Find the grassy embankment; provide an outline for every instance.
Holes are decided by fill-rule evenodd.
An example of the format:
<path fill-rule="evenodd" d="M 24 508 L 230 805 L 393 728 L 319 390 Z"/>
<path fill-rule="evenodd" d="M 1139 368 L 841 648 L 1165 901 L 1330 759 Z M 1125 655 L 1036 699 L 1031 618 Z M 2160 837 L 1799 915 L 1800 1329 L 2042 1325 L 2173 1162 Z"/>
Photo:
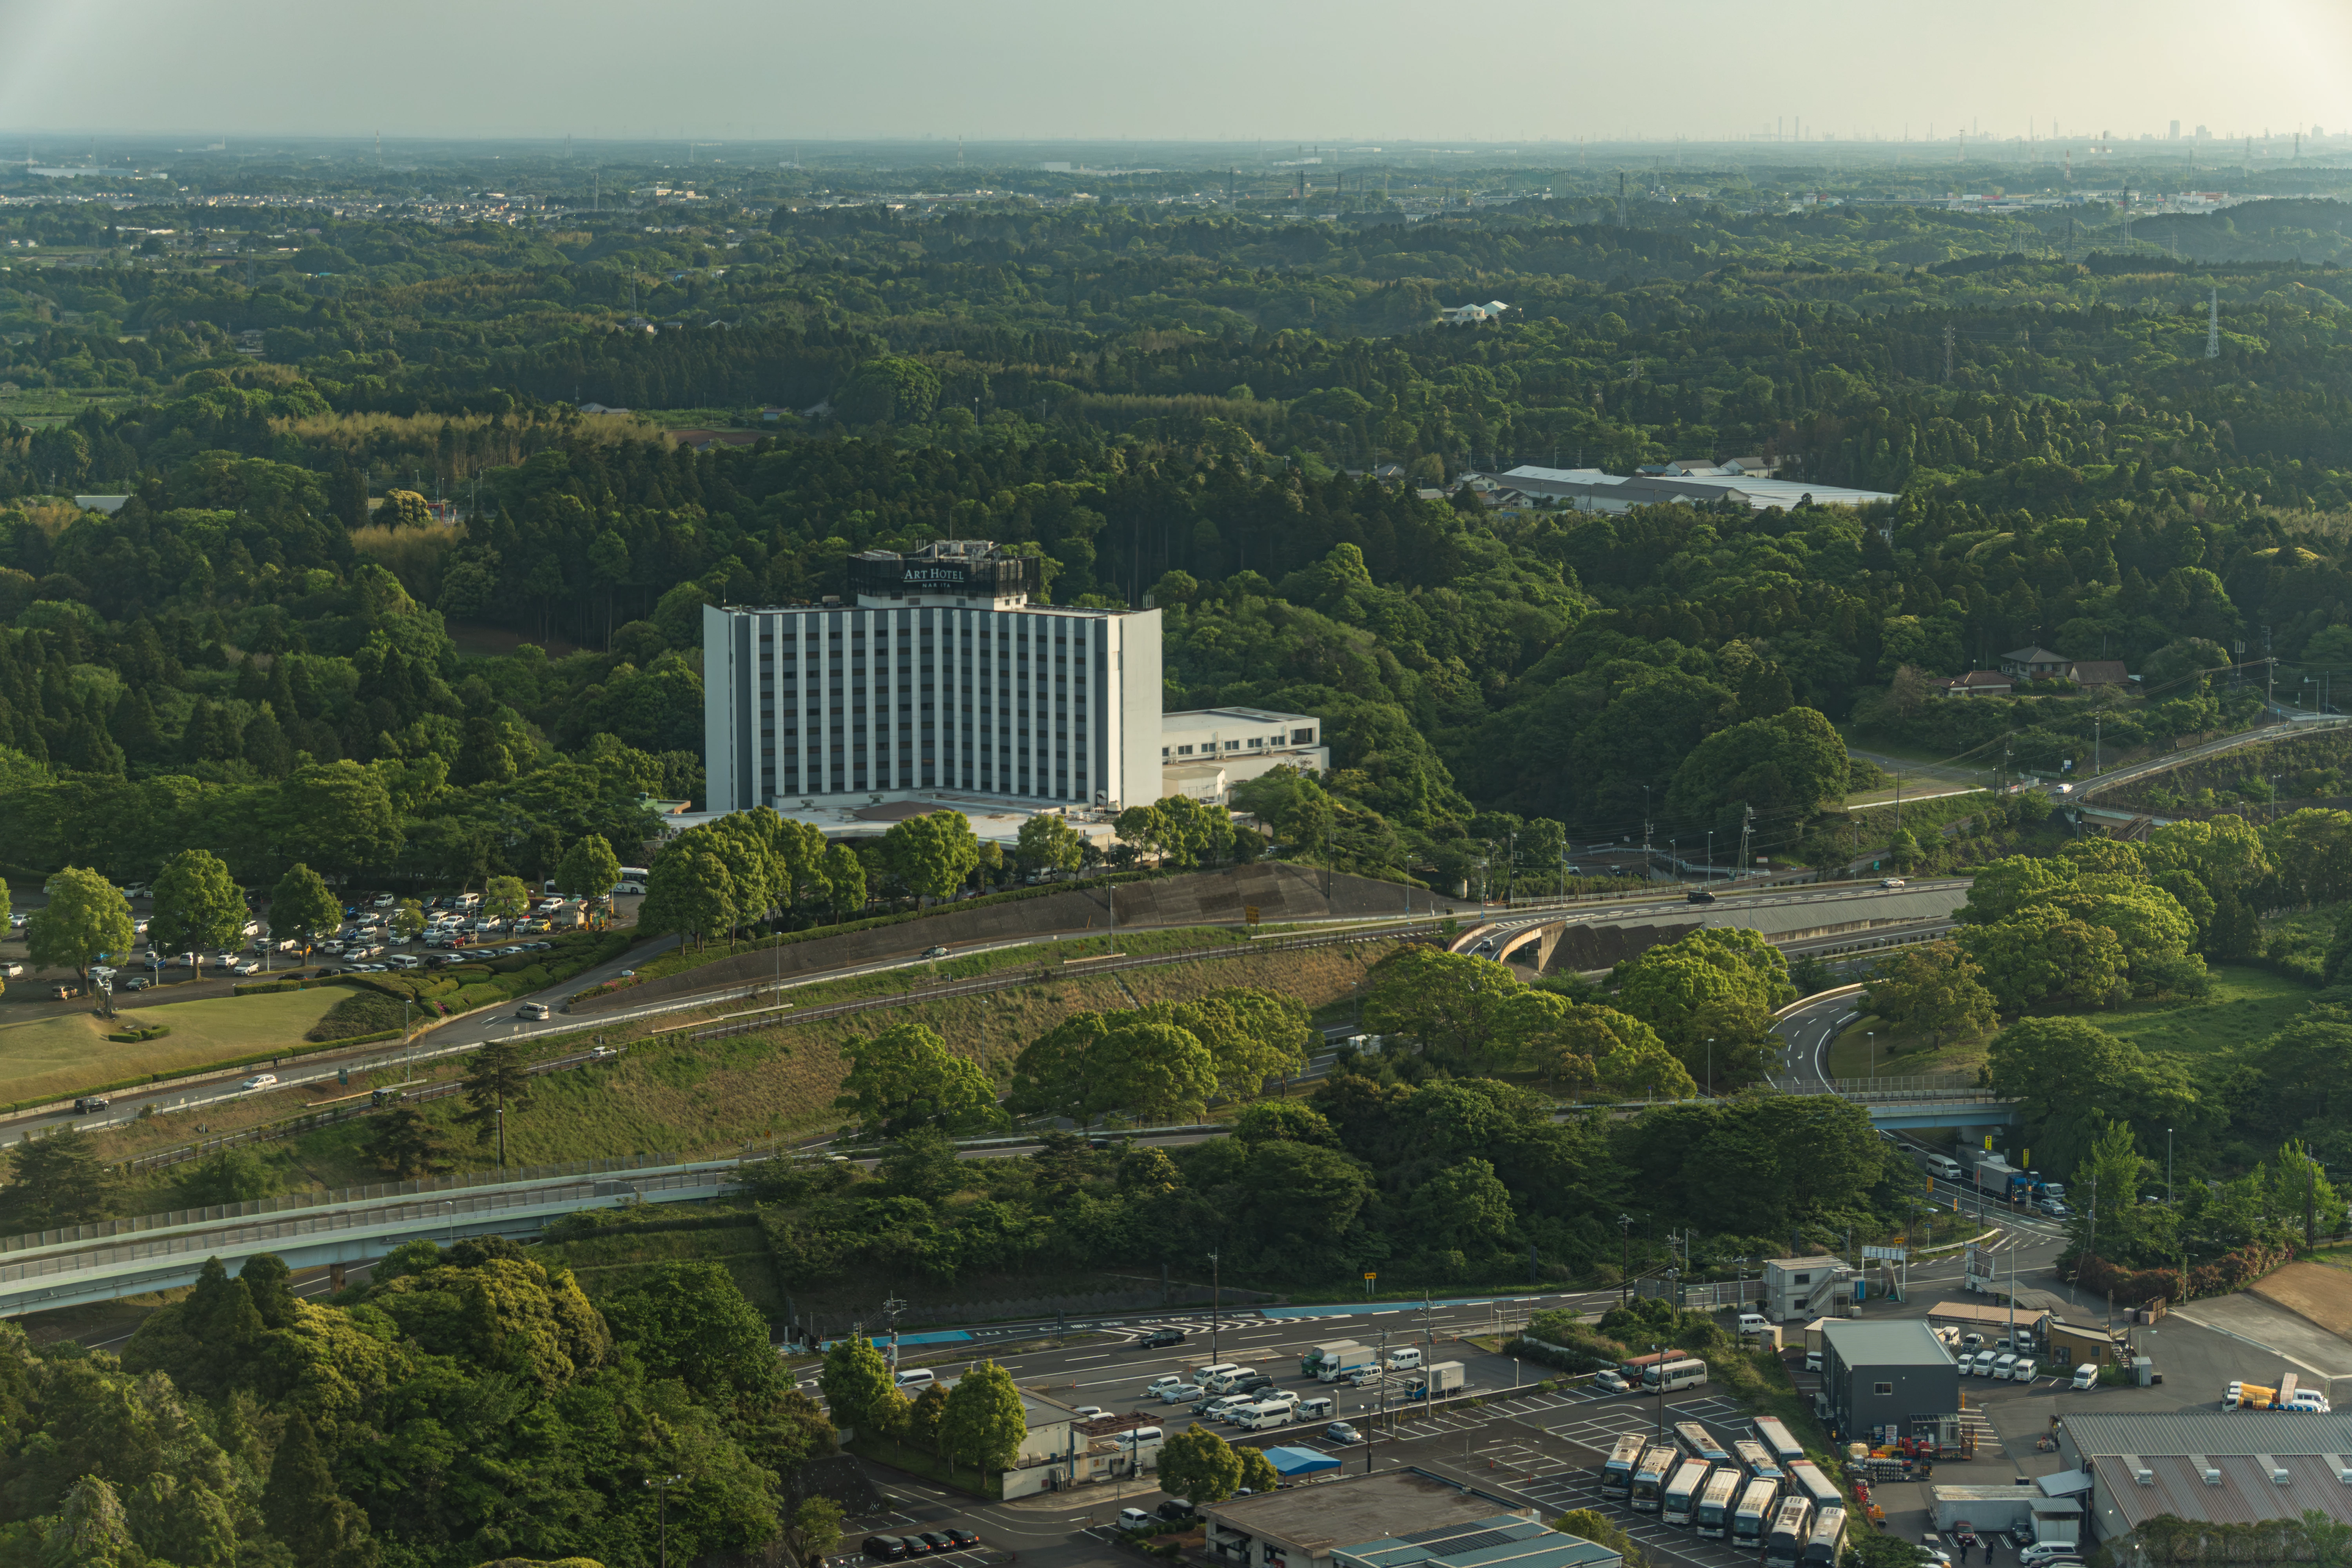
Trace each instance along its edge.
<path fill-rule="evenodd" d="M 838 1121 L 831 1106 L 845 1069 L 840 1046 L 904 1020 L 923 1023 L 1003 1083 L 1021 1047 L 1076 1012 L 1115 1010 L 1159 1001 L 1181 1002 L 1227 985 L 1257 985 L 1295 995 L 1318 1010 L 1344 1010 L 1389 942 L 1367 943 L 1044 980 L 1031 984 L 689 1044 L 683 1033 L 736 1007 L 667 1015 L 641 1025 L 598 1026 L 587 1019 L 577 1031 L 532 1043 L 534 1055 L 574 1050 L 593 1037 L 633 1043 L 618 1064 L 547 1076 L 535 1084 L 532 1106 L 506 1118 L 509 1163 L 545 1163 L 661 1151 L 703 1154 L 829 1128 Z M 267 1148 L 292 1184 L 334 1186 L 383 1179 L 362 1152 L 371 1120 L 363 1118 Z M 402 1079 L 398 1068 L 354 1076 L 352 1085 L 265 1096 L 204 1110 L 200 1119 L 215 1133 L 292 1115 L 327 1100 Z M 198 1112 L 162 1114 L 100 1135 L 104 1156 L 112 1160 L 192 1141 Z M 485 1168 L 495 1157 L 454 1121 L 464 1103 L 454 1097 L 422 1108 L 455 1143 L 457 1168 Z M 794 991 L 798 1006 L 906 988 L 904 974 L 861 977 Z M 453 1063 L 418 1070 L 418 1079 L 460 1071 Z"/>
<path fill-rule="evenodd" d="M 2268 970 L 2245 965 L 2218 964 L 2211 968 L 2211 989 L 2206 997 L 2185 1001 L 2149 999 L 2071 1015 L 2147 1050 L 2171 1052 L 2192 1058 L 2213 1055 L 2263 1039 L 2311 1005 L 2312 988 Z M 1875 1061 L 1878 1075 L 1972 1074 L 1986 1064 L 1991 1035 L 1948 1038 L 1938 1046 L 1872 1015 L 1856 1019 L 1832 1046 L 1827 1065 L 1832 1077 L 1867 1077 L 1871 1053 L 1868 1033 L 1875 1030 Z"/>

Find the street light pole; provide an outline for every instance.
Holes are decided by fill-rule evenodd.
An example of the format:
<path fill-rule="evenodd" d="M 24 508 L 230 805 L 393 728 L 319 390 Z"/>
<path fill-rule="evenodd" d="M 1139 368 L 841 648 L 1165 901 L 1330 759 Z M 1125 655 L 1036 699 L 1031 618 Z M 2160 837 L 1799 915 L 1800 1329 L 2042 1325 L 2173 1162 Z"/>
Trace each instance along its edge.
<path fill-rule="evenodd" d="M 1621 1300 L 1630 1302 L 1630 1227 L 1632 1223 L 1630 1215 L 1621 1212 L 1618 1220 L 1622 1246 L 1622 1262 L 1621 1269 Z"/>
<path fill-rule="evenodd" d="M 659 1502 L 659 1568 L 667 1568 L 667 1498 L 669 1489 L 683 1480 L 683 1475 L 674 1473 L 665 1478 L 648 1479 L 646 1483 L 648 1489 L 656 1490 Z"/>

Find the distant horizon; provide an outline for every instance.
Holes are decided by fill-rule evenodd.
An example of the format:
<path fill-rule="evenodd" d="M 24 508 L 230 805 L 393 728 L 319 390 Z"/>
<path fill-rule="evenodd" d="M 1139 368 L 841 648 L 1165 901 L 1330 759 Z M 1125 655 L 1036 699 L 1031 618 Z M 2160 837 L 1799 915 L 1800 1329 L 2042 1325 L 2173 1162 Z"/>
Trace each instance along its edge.
<path fill-rule="evenodd" d="M 495 7 L 419 0 L 346 15 L 279 0 L 0 0 L 0 103 L 28 134 L 486 142 L 950 142 L 986 145 L 1360 144 L 1392 140 L 1465 146 L 1748 146 L 1780 132 L 1793 144 L 1832 146 L 1987 142 L 2138 137 L 2209 125 L 2217 142 L 2352 126 L 2352 10 L 2326 0 L 2253 0 L 2221 16 L 2187 0 L 2113 0 L 2069 9 L 1990 0 L 1965 18 L 1914 16 L 1859 0 L 1804 0 L 1764 26 L 1729 0 L 1671 0 L 1639 10 L 1496 0 L 1470 24 L 1392 3 L 1196 1 L 1179 14 L 1133 12 L 1067 0 L 1014 0 L 985 13 L 929 0 L 881 0 L 854 12 L 693 0 L 653 22 L 619 0 L 507 0 Z"/>

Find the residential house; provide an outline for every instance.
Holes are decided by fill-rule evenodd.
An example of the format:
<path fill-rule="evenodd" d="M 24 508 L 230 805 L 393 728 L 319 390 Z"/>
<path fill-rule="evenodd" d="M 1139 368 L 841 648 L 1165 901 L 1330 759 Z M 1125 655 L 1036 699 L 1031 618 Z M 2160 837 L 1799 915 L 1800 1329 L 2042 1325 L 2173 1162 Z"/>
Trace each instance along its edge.
<path fill-rule="evenodd" d="M 2071 678 L 2077 686 L 2086 690 L 2093 690 L 2113 687 L 2126 687 L 2132 679 L 2127 673 L 2126 660 L 2077 660 L 2073 663 Z"/>
<path fill-rule="evenodd" d="M 2008 652 L 2000 657 L 2001 670 L 2011 676 L 2030 679 L 2067 679 L 2074 662 L 2060 654 L 2035 645 Z"/>
<path fill-rule="evenodd" d="M 1928 685 L 1940 696 L 1948 698 L 1963 698 L 1983 696 L 2010 696 L 2015 689 L 2011 676 L 1992 671 L 1970 671 L 1965 675 L 1931 680 Z"/>

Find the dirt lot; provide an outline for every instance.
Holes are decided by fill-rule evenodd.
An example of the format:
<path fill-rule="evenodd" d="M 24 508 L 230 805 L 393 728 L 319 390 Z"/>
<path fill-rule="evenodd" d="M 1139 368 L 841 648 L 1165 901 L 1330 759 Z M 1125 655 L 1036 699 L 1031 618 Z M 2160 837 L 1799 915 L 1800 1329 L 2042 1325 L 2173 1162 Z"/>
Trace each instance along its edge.
<path fill-rule="evenodd" d="M 2249 1288 L 2250 1291 L 2284 1307 L 2332 1333 L 2352 1340 L 2352 1270 L 2322 1263 L 2300 1262 L 2286 1266 Z"/>

